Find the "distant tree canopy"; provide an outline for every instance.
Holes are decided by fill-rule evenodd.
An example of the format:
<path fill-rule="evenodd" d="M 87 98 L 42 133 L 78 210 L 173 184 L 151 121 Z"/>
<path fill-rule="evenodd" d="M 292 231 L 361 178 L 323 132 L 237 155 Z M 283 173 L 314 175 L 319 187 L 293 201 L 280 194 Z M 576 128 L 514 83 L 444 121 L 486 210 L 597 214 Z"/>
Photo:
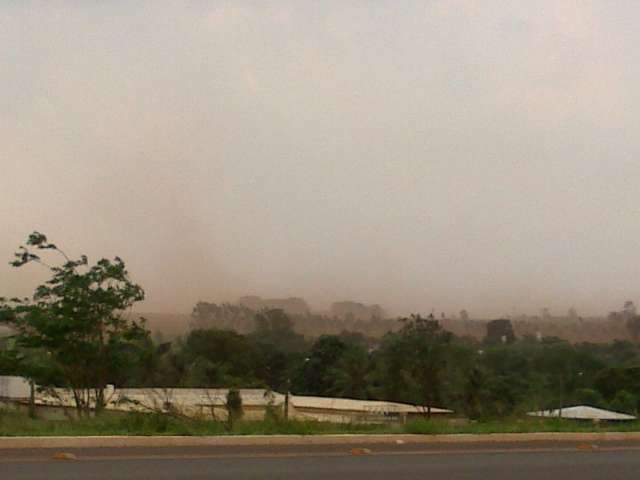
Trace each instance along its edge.
<path fill-rule="evenodd" d="M 370 338 L 380 338 L 390 331 L 396 331 L 401 327 L 396 318 L 387 318 L 383 310 L 377 312 L 370 310 L 376 307 L 349 301 L 334 303 L 333 310 L 325 313 L 293 313 L 287 309 L 262 306 L 267 302 L 298 302 L 297 298 L 264 300 L 259 297 L 243 297 L 243 304 L 199 302 L 193 310 L 190 320 L 191 328 L 198 329 L 207 328 L 230 329 L 245 334 L 253 331 L 255 324 L 255 314 L 263 310 L 283 309 L 295 326 L 296 332 L 305 336 L 314 338 L 324 334 L 338 334 L 343 331 L 359 332 Z M 588 342 L 603 343 L 623 339 L 640 340 L 637 334 L 639 328 L 640 320 L 635 320 L 636 315 L 631 315 L 635 308 L 633 302 L 629 301 L 620 311 L 612 312 L 607 318 L 583 317 L 574 308 L 570 308 L 564 316 L 551 316 L 547 309 L 543 316 L 520 315 L 511 320 L 514 336 L 523 337 L 529 335 L 544 337 L 557 337 L 573 342 Z M 488 321 L 475 318 L 465 310 L 461 310 L 457 318 L 439 314 L 442 327 L 457 335 L 485 339 Z M 154 325 L 172 335 L 179 334 L 183 330 L 177 326 L 182 319 L 171 320 L 170 326 L 165 315 L 149 314 L 150 326 Z"/>
<path fill-rule="evenodd" d="M 382 319 L 387 317 L 387 314 L 380 305 L 365 305 L 361 303 L 350 301 L 344 301 L 340 302 L 334 302 L 330 308 L 330 314 L 335 317 L 339 318 L 355 320 L 369 320 L 373 318 Z"/>
<path fill-rule="evenodd" d="M 255 314 L 255 327 L 252 334 L 258 343 L 276 345 L 283 351 L 289 353 L 298 353 L 306 350 L 306 342 L 303 336 L 295 332 L 294 328 L 294 324 L 290 317 L 281 309 L 273 309 L 269 310 L 264 310 Z"/>
<path fill-rule="evenodd" d="M 38 264 L 50 272 L 51 276 L 47 282 L 37 287 L 31 298 L 0 299 L 0 318 L 14 330 L 14 351 L 17 370 L 46 385 L 55 379 L 73 390 L 77 408 L 82 411 L 88 410 L 93 393 L 97 410 L 104 406 L 103 390 L 109 382 L 115 382 L 131 369 L 150 343 L 149 336 L 143 321 L 130 319 L 126 312 L 136 303 L 144 299 L 144 289 L 131 281 L 123 261 L 117 257 L 113 260 L 101 259 L 92 267 L 85 255 L 73 261 L 43 234 L 34 232 L 16 254 L 12 265 L 17 268 L 30 264 Z M 59 265 L 45 263 L 41 255 L 47 252 L 57 253 L 63 260 Z"/>
<path fill-rule="evenodd" d="M 310 312 L 310 308 L 304 299 L 296 297 L 277 299 L 266 299 L 256 296 L 245 296 L 238 299 L 237 304 L 248 308 L 254 311 L 271 310 L 281 310 L 290 315 L 306 315 Z"/>
<path fill-rule="evenodd" d="M 626 323 L 626 327 L 628 331 L 631 338 L 635 341 L 640 341 L 640 316 L 634 315 L 627 318 Z"/>
<path fill-rule="evenodd" d="M 198 302 L 191 313 L 191 318 L 192 328 L 197 329 L 215 328 L 222 329 L 232 329 L 242 333 L 250 332 L 253 327 L 255 312 L 246 306 L 227 303 L 218 305 L 214 303 L 202 302 Z"/>
<path fill-rule="evenodd" d="M 219 388 L 232 387 L 247 387 L 260 386 L 261 382 L 257 378 L 255 371 L 260 364 L 258 352 L 247 338 L 233 331 L 208 329 L 209 330 L 194 330 L 189 333 L 182 348 L 186 374 L 184 381 L 185 386 L 196 387 L 215 387 Z"/>
<path fill-rule="evenodd" d="M 293 390 L 298 393 L 364 399 L 369 397 L 369 385 L 368 378 L 370 367 L 370 357 L 363 340 L 356 335 L 344 331 L 340 336 L 324 335 L 318 338 L 313 344 L 308 355 L 300 366 L 294 379 Z"/>
<path fill-rule="evenodd" d="M 494 343 L 456 336 L 444 329 L 441 323 L 432 318 L 415 315 L 400 320 L 396 329 L 387 333 L 382 339 L 373 339 L 352 331 L 306 339 L 296 332 L 293 320 L 282 311 L 273 310 L 255 314 L 255 330 L 245 335 L 229 330 L 205 328 L 193 330 L 182 338 L 140 349 L 135 343 L 133 352 L 144 352 L 131 369 L 117 369 L 112 372 L 121 384 L 132 386 L 249 388 L 264 388 L 300 394 L 397 401 L 435 407 L 445 407 L 472 418 L 497 418 L 530 411 L 579 404 L 587 404 L 635 414 L 640 406 L 640 344 L 621 340 L 608 344 L 572 344 L 556 337 L 525 336 L 510 343 L 501 341 L 506 332 L 501 328 Z M 21 373 L 31 367 L 34 378 L 42 378 L 53 385 L 68 385 L 67 379 L 50 377 L 52 369 L 37 370 L 52 363 L 43 348 L 30 348 L 23 351 Z M 13 362 L 0 362 L 0 371 L 15 373 Z M 19 353 L 12 346 L 7 352 Z"/>

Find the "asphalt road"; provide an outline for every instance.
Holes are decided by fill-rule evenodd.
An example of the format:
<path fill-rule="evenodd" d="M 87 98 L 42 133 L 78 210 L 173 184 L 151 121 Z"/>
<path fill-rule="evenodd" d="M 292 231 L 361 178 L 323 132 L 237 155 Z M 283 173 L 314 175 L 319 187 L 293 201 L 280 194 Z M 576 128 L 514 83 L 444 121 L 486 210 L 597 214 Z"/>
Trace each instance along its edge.
<path fill-rule="evenodd" d="M 274 447 L 236 448 L 106 449 L 89 449 L 72 451 L 78 458 L 74 461 L 51 460 L 54 451 L 36 450 L 0 451 L 0 478 L 13 480 L 32 479 L 64 480 L 85 479 L 195 479 L 331 479 L 368 480 L 439 479 L 448 480 L 471 479 L 494 480 L 545 480 L 562 479 L 597 480 L 640 479 L 640 445 L 609 444 L 592 446 L 571 444 L 517 444 L 511 445 L 437 446 L 429 447 L 417 445 L 382 445 L 372 448 L 370 453 L 356 456 L 349 446 L 324 446 L 320 448 Z"/>

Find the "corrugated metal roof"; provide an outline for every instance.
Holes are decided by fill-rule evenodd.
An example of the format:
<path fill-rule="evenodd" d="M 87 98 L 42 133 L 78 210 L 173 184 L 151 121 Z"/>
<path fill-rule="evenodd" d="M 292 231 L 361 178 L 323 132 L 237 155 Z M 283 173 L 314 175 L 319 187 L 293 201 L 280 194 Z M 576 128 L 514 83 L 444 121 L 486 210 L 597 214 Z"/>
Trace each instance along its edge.
<path fill-rule="evenodd" d="M 532 416 L 584 420 L 634 420 L 637 418 L 631 415 L 610 411 L 594 407 L 582 405 L 584 406 L 576 406 L 559 409 L 530 412 L 526 415 Z"/>
<path fill-rule="evenodd" d="M 304 408 L 312 408 L 369 413 L 393 412 L 402 413 L 423 413 L 427 411 L 427 406 L 418 406 L 393 402 L 326 397 L 290 395 L 290 401 L 293 407 Z M 144 402 L 152 399 L 159 400 L 165 397 L 175 403 L 198 405 L 225 405 L 228 389 L 197 389 L 183 388 L 161 389 L 149 389 L 133 388 L 133 389 L 116 390 L 116 396 Z M 276 406 L 282 405 L 285 400 L 285 395 L 277 392 L 271 392 L 261 389 L 240 389 L 239 391 L 245 406 L 266 406 L 270 404 Z M 432 408 L 431 413 L 453 413 L 448 409 Z"/>
<path fill-rule="evenodd" d="M 105 391 L 105 395 L 111 408 L 131 403 L 149 407 L 162 405 L 166 402 L 176 406 L 188 407 L 205 406 L 225 406 L 228 389 L 161 388 L 127 388 L 113 391 Z M 291 407 L 301 409 L 317 409 L 350 412 L 358 412 L 366 414 L 401 413 L 426 413 L 428 407 L 394 402 L 325 397 L 290 395 Z M 285 395 L 277 392 L 272 392 L 262 389 L 239 389 L 244 406 L 250 407 L 283 406 L 285 399 Z M 72 405 L 73 399 L 71 392 L 65 389 L 53 389 L 48 392 L 38 393 L 38 403 Z M 430 413 L 437 414 L 453 413 L 451 410 L 432 407 Z"/>
<path fill-rule="evenodd" d="M 301 408 L 312 408 L 343 411 L 353 411 L 365 413 L 425 413 L 428 407 L 393 402 L 366 400 L 360 400 L 341 398 L 306 396 L 300 396 L 296 395 L 291 397 L 291 401 L 294 407 Z M 435 414 L 454 413 L 450 410 L 432 407 L 430 412 Z"/>
<path fill-rule="evenodd" d="M 117 389 L 114 401 L 118 401 L 118 399 L 127 399 L 140 401 L 147 404 L 149 400 L 168 400 L 174 403 L 178 403 L 186 405 L 224 405 L 229 389 L 181 388 L 169 388 L 165 389 L 155 388 L 131 388 L 129 389 Z M 238 389 L 242 399 L 244 406 L 256 406 L 279 405 L 284 402 L 284 395 L 262 389 Z"/>

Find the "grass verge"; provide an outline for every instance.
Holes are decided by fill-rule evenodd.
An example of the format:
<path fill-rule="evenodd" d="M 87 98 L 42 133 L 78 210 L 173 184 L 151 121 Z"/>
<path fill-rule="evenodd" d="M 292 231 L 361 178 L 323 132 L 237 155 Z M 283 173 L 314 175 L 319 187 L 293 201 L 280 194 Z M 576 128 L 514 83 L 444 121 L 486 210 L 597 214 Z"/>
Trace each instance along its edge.
<path fill-rule="evenodd" d="M 304 435 L 329 434 L 463 434 L 558 432 L 625 432 L 640 431 L 640 422 L 614 424 L 608 423 L 597 424 L 587 423 L 578 423 L 563 419 L 542 419 L 520 418 L 497 421 L 476 422 L 460 425 L 444 420 L 415 420 L 404 425 L 356 424 L 340 424 L 308 421 L 290 420 L 239 421 L 230 429 L 221 422 L 183 419 L 160 414 L 127 413 L 115 415 L 109 412 L 93 418 L 58 420 L 32 419 L 22 412 L 7 410 L 0 410 L 0 436 L 77 436 L 128 435 L 146 436 L 161 435 L 194 436 L 223 435 L 272 435 L 281 434 Z"/>

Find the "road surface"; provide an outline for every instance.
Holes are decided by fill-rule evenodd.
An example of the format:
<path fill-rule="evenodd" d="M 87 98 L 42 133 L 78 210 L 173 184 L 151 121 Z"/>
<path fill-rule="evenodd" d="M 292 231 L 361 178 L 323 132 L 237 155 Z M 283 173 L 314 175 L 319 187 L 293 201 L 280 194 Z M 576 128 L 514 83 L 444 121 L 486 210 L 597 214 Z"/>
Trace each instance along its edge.
<path fill-rule="evenodd" d="M 172 479 L 299 479 L 312 480 L 321 479 L 376 480 L 433 479 L 454 480 L 471 479 L 494 480 L 571 480 L 616 480 L 640 478 L 640 446 L 637 442 L 628 444 L 607 442 L 602 444 L 538 443 L 531 444 L 417 445 L 372 445 L 370 453 L 355 445 L 298 446 L 155 448 L 113 448 L 68 450 L 77 460 L 52 460 L 56 451 L 44 449 L 22 450 L 0 450 L 0 478 L 13 480 L 34 479 L 62 480 L 89 479 L 151 479 L 155 480 Z"/>

